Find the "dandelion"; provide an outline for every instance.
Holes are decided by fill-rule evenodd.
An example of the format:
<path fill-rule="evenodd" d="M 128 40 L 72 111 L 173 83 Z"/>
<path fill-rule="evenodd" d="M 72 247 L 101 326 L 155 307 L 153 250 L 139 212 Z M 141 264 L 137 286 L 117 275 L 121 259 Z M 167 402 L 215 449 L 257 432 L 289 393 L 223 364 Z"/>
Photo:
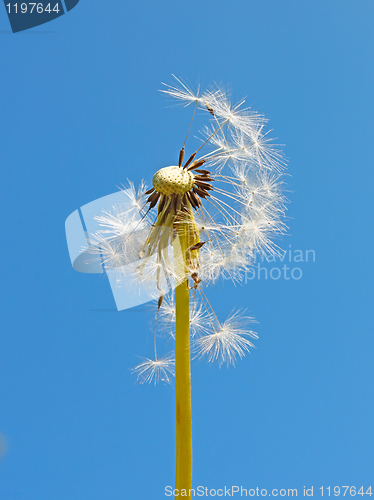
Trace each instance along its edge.
<path fill-rule="evenodd" d="M 274 240 L 285 232 L 285 203 L 282 174 L 286 164 L 282 154 L 265 129 L 266 118 L 244 106 L 244 100 L 232 106 L 228 93 L 217 86 L 202 92 L 194 92 L 177 77 L 175 86 L 164 85 L 162 92 L 192 109 L 192 117 L 178 157 L 174 165 L 163 167 L 154 173 L 150 190 L 143 183 L 137 192 L 131 184 L 131 208 L 124 211 L 118 206 L 96 217 L 101 229 L 95 236 L 91 251 L 108 269 L 115 268 L 120 276 L 122 267 L 134 262 L 133 280 L 139 283 L 156 283 L 159 294 L 154 335 L 154 359 L 146 358 L 132 370 L 141 383 L 170 382 L 175 372 L 176 426 L 176 489 L 188 491 L 191 487 L 192 463 L 190 357 L 192 348 L 195 357 L 229 365 L 244 357 L 254 346 L 252 342 L 258 335 L 247 326 L 255 319 L 237 311 L 222 323 L 216 315 L 204 290 L 209 285 L 224 277 L 240 282 L 244 273 L 253 263 L 256 253 L 276 255 L 279 250 Z M 186 155 L 187 142 L 197 110 L 204 112 L 208 122 L 202 131 L 200 147 Z M 175 356 L 171 354 L 157 358 L 156 339 L 161 330 L 175 345 Z M 175 297 L 166 295 L 165 288 L 175 288 Z"/>

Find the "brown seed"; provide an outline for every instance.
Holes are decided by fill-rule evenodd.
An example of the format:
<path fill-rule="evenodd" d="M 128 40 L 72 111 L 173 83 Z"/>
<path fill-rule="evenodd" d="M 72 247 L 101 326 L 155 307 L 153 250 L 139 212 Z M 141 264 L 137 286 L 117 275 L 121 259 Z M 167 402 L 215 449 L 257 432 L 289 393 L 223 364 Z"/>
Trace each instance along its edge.
<path fill-rule="evenodd" d="M 204 182 L 198 181 L 194 184 L 198 187 L 202 189 L 204 189 L 208 191 L 213 189 L 213 187 L 209 184 L 208 184 Z"/>
<path fill-rule="evenodd" d="M 164 295 L 161 295 L 158 300 L 158 308 L 159 310 L 161 306 L 163 301 Z"/>
<path fill-rule="evenodd" d="M 215 180 L 211 178 L 207 175 L 195 175 L 194 178 L 195 180 L 202 181 L 212 181 Z"/>
<path fill-rule="evenodd" d="M 198 242 L 197 244 L 193 245 L 187 249 L 191 251 L 200 249 L 206 242 Z"/>
<path fill-rule="evenodd" d="M 162 195 L 158 206 L 158 213 L 159 215 L 162 211 L 165 205 L 166 200 L 166 196 L 164 195 Z"/>
<path fill-rule="evenodd" d="M 185 164 L 183 168 L 185 169 L 194 159 L 196 155 L 196 151 L 194 154 L 192 154 Z"/>
<path fill-rule="evenodd" d="M 180 168 L 182 166 L 185 153 L 185 151 L 184 146 L 183 146 L 179 154 L 179 162 L 178 164 Z"/>
<path fill-rule="evenodd" d="M 189 166 L 187 170 L 190 171 L 195 169 L 198 168 L 204 164 L 206 160 L 202 159 L 203 160 L 196 160 Z"/>
<path fill-rule="evenodd" d="M 143 194 L 146 195 L 151 194 L 154 190 L 153 186 L 152 188 L 148 190 Z"/>
<path fill-rule="evenodd" d="M 196 172 L 203 174 L 211 174 L 211 172 L 207 170 L 201 169 L 200 170 L 196 170 Z"/>
<path fill-rule="evenodd" d="M 150 203 L 149 210 L 153 208 L 157 203 L 158 200 L 160 196 L 160 194 L 155 192 L 156 193 L 154 193 L 150 196 L 154 198 L 151 200 L 147 200 L 150 201 Z M 155 195 L 157 196 L 154 196 Z"/>
<path fill-rule="evenodd" d="M 148 197 L 147 202 L 148 204 L 148 202 L 152 203 L 154 199 L 159 199 L 157 198 L 161 195 L 159 193 L 155 192 L 154 192 Z"/>
<path fill-rule="evenodd" d="M 189 201 L 192 206 L 196 211 L 199 205 L 196 201 L 196 200 L 193 196 L 193 194 L 191 191 L 186 193 Z"/>
<path fill-rule="evenodd" d="M 193 207 L 194 208 L 195 208 L 194 205 L 191 195 L 191 191 L 190 191 L 186 193 L 185 193 L 188 200 L 191 204 Z"/>
<path fill-rule="evenodd" d="M 212 108 L 208 105 L 206 105 L 206 107 L 209 112 L 212 116 L 216 116 L 215 115 L 213 108 Z"/>
<path fill-rule="evenodd" d="M 197 188 L 199 187 L 194 186 L 193 188 L 193 192 L 200 196 L 200 197 L 205 199 L 206 197 L 210 197 L 210 196 L 205 190 L 201 189 Z"/>
<path fill-rule="evenodd" d="M 191 198 L 192 198 L 197 206 L 198 208 L 201 204 L 202 206 L 202 203 L 198 196 L 194 193 L 190 191 Z"/>

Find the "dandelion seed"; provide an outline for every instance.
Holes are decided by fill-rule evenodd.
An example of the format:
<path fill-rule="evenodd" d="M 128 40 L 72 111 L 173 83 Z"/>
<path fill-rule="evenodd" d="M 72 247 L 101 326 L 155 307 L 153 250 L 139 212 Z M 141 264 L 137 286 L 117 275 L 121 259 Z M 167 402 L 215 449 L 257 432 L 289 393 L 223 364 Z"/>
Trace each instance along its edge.
<path fill-rule="evenodd" d="M 137 379 L 141 384 L 148 383 L 152 383 L 156 384 L 160 382 L 171 384 L 174 376 L 174 366 L 175 364 L 173 355 L 169 355 L 163 358 L 152 360 L 153 359 L 144 358 L 144 361 L 131 370 L 133 374 L 137 375 Z"/>
<path fill-rule="evenodd" d="M 225 363 L 234 365 L 238 357 L 242 358 L 254 345 L 249 341 L 247 337 L 258 338 L 257 334 L 253 331 L 246 328 L 246 325 L 255 321 L 250 317 L 240 316 L 240 312 L 236 312 L 229 317 L 222 325 L 217 327 L 217 330 L 212 333 L 203 336 L 195 341 L 194 345 L 197 357 L 207 357 L 209 362 L 218 360 L 220 366 Z"/>
<path fill-rule="evenodd" d="M 200 101 L 199 90 L 195 93 L 180 79 L 173 75 L 180 87 L 174 87 L 164 83 L 163 84 L 166 88 L 162 90 L 162 92 L 169 95 L 174 98 L 187 102 L 186 106 L 192 103 Z"/>
<path fill-rule="evenodd" d="M 190 319 L 191 337 L 198 337 L 210 331 L 209 315 L 201 302 L 198 301 L 194 295 L 190 301 Z M 173 295 L 170 294 L 164 298 L 162 304 L 159 309 L 159 314 L 158 319 L 161 332 L 165 332 L 169 335 L 173 337 L 175 336 L 175 321 L 176 317 L 175 302 Z"/>

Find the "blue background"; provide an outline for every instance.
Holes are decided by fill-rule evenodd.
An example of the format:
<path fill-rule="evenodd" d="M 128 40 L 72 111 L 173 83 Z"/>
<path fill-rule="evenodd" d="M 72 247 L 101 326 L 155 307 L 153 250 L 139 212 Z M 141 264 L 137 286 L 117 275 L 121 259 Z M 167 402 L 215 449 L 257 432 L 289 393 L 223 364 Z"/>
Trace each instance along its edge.
<path fill-rule="evenodd" d="M 126 179 L 150 181 L 156 169 L 175 162 L 190 116 L 190 109 L 174 108 L 158 90 L 163 82 L 172 83 L 172 73 L 204 87 L 215 81 L 231 85 L 235 101 L 247 96 L 247 104 L 266 115 L 289 160 L 289 233 L 281 247 L 316 251 L 316 261 L 297 265 L 303 272 L 302 280 L 254 280 L 240 287 L 225 281 L 208 291 L 212 303 L 224 318 L 234 307 L 247 309 L 259 320 L 257 348 L 233 369 L 195 362 L 192 375 L 194 452 L 194 484 L 217 488 L 234 484 L 249 488 L 300 488 L 332 485 L 374 486 L 373 365 L 373 166 L 374 4 L 368 0 L 288 0 L 123 2 L 82 1 L 68 14 L 34 30 L 12 35 L 5 9 L 0 14 L 1 189 L 2 277 L 0 361 L 0 429 L 8 448 L 0 462 L 0 500 L 103 500 L 164 498 L 164 487 L 174 483 L 174 426 L 173 387 L 137 385 L 129 369 L 138 363 L 137 355 L 152 356 L 152 308 L 145 306 L 117 313 L 107 279 L 75 272 L 70 265 L 63 222 L 77 207 L 115 191 Z"/>

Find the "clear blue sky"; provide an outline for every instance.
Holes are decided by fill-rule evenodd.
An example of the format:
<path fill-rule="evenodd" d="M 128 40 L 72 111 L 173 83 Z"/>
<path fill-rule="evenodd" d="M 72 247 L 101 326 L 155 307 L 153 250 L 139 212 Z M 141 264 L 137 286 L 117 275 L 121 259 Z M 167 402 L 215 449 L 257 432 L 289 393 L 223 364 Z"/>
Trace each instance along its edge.
<path fill-rule="evenodd" d="M 108 282 L 102 277 L 77 273 L 71 267 L 64 232 L 65 219 L 75 208 L 115 191 L 126 179 L 150 181 L 155 169 L 174 163 L 189 114 L 171 106 L 158 90 L 162 82 L 172 83 L 171 73 L 203 86 L 215 81 L 232 86 L 235 101 L 247 95 L 247 103 L 267 116 L 289 160 L 289 235 L 282 240 L 283 249 L 315 250 L 315 262 L 301 263 L 302 279 L 254 280 L 236 288 L 228 281 L 208 291 L 213 304 L 225 316 L 235 307 L 248 309 L 259 322 L 257 348 L 233 369 L 200 363 L 193 365 L 194 484 L 215 488 L 236 484 L 249 488 L 299 488 L 341 485 L 367 486 L 374 482 L 373 248 L 373 226 L 374 6 L 371 0 L 295 0 L 108 2 L 82 0 L 72 11 L 50 23 L 19 34 L 11 34 L 5 9 L 0 10 L 0 103 L 2 279 L 0 358 L 0 432 L 6 439 L 8 452 L 0 459 L 0 500 L 106 500 L 164 498 L 164 487 L 174 482 L 174 412 L 172 387 L 137 385 L 129 369 L 138 363 L 137 355 L 152 355 L 151 311 L 147 306 L 117 313 Z"/>

